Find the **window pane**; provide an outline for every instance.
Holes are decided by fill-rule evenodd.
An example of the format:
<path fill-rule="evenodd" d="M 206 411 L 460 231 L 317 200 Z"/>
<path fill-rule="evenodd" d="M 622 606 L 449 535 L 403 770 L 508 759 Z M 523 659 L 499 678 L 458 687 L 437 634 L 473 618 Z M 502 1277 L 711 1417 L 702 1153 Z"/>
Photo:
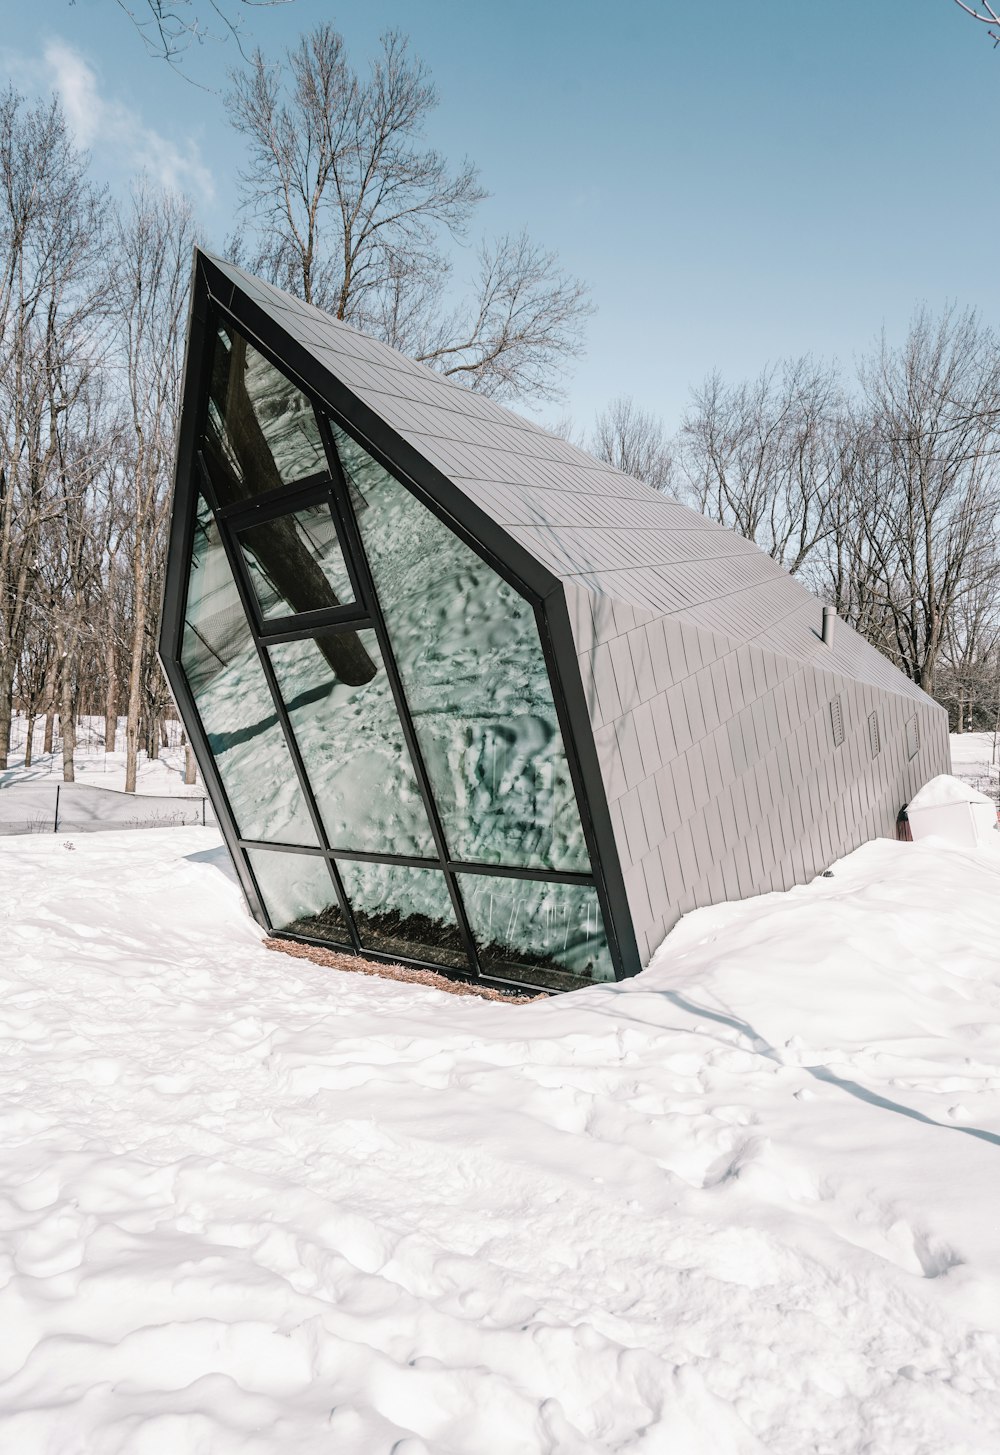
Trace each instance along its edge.
<path fill-rule="evenodd" d="M 437 858 L 435 848 L 374 631 L 328 632 L 307 640 L 271 645 L 270 656 L 331 845 L 340 849 Z M 359 656 L 368 666 L 367 676 L 358 671 Z"/>
<path fill-rule="evenodd" d="M 327 470 L 327 463 L 311 401 L 234 329 L 225 324 L 217 330 L 213 353 L 204 444 L 209 469 L 221 504 L 229 504 Z"/>
<path fill-rule="evenodd" d="M 438 871 L 340 860 L 338 865 L 363 946 L 391 956 L 423 960 L 457 969 L 468 969 L 468 962 L 443 873 Z"/>
<path fill-rule="evenodd" d="M 333 431 L 350 481 L 358 522 L 452 859 L 587 873 L 589 861 L 532 607 L 342 431 Z"/>
<path fill-rule="evenodd" d="M 595 889 L 589 887 L 466 874 L 458 876 L 463 899 L 477 945 L 484 974 L 564 990 L 582 982 L 609 981 L 615 978 Z"/>
<path fill-rule="evenodd" d="M 241 837 L 315 846 L 317 841 L 222 543 L 208 504 L 200 498 L 187 596 L 181 660 Z"/>
<path fill-rule="evenodd" d="M 269 619 L 352 604 L 354 594 L 329 504 L 320 503 L 297 512 L 240 531 L 239 539 L 263 617 Z"/>
<path fill-rule="evenodd" d="M 273 929 L 329 941 L 350 948 L 350 935 L 338 902 L 335 889 L 325 861 L 315 856 L 266 851 L 248 850 L 247 854 Z"/>

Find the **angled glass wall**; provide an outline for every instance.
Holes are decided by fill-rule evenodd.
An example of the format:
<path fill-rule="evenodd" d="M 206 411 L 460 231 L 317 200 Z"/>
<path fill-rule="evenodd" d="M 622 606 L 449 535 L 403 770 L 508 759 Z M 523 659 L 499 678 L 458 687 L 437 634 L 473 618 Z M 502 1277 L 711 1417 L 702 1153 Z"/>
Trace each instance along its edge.
<path fill-rule="evenodd" d="M 263 672 L 255 641 L 241 601 L 219 530 L 206 499 L 199 495 L 190 568 L 180 660 L 241 837 L 299 845 L 318 844 L 281 727 L 277 710 Z"/>
<path fill-rule="evenodd" d="M 333 428 L 334 439 L 351 484 L 359 528 L 453 859 L 568 872 L 590 872 L 589 860 L 532 606 L 342 430 Z"/>
<path fill-rule="evenodd" d="M 228 320 L 209 330 L 210 360 L 196 456 L 208 480 L 197 504 L 187 578 L 180 663 L 225 792 L 237 842 L 274 931 L 370 954 L 514 984 L 557 989 L 615 977 L 534 608 L 404 484 L 314 403 Z"/>
<path fill-rule="evenodd" d="M 406 745 L 374 629 L 356 633 L 377 672 L 362 686 L 343 681 L 322 653 L 322 639 L 308 638 L 268 647 L 284 704 L 305 764 L 330 846 L 335 849 L 434 858 L 436 851 L 429 821 Z"/>

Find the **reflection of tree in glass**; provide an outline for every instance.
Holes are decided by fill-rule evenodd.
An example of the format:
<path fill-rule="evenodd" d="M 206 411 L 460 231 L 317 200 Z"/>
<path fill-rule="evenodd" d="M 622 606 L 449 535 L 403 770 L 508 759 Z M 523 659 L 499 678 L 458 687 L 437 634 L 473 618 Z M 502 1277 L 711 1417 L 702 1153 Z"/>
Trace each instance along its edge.
<path fill-rule="evenodd" d="M 214 351 L 207 425 L 204 438 L 210 472 L 221 506 L 282 487 L 287 482 L 275 454 L 280 441 L 287 444 L 287 432 L 264 431 L 258 409 L 263 400 L 252 398 L 247 371 L 255 352 L 235 330 L 230 337 L 220 329 Z M 341 602 L 289 517 L 282 517 L 255 531 L 254 554 L 267 577 L 293 613 L 337 607 Z M 328 635 L 319 646 L 336 676 L 348 685 L 360 685 L 372 680 L 377 669 L 354 632 Z M 308 402 L 276 371 L 265 365 L 267 377 L 273 376 L 282 395 L 293 395 L 310 415 L 313 435 L 317 430 Z M 319 469 L 326 467 L 315 457 L 317 435 L 311 463 Z M 286 467 L 285 474 L 295 474 Z"/>

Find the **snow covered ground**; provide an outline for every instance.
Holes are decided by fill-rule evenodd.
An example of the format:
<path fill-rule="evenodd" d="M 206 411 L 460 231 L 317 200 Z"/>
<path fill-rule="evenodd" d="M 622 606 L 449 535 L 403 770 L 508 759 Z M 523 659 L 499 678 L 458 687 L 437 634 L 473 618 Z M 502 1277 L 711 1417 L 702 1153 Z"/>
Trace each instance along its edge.
<path fill-rule="evenodd" d="M 11 1455 L 647 1455 L 987 1455 L 1000 1447 L 1000 851 L 875 842 L 803 889 L 689 915 L 641 978 L 518 1007 L 457 998 L 427 988 L 332 972 L 263 949 L 213 830 L 180 829 L 0 841 L 0 1453 Z"/>
<path fill-rule="evenodd" d="M 104 753 L 103 718 L 84 717 L 79 727 L 74 764 L 76 782 L 119 791 L 124 790 L 126 766 L 125 741 L 125 718 L 119 719 L 117 741 L 120 752 Z M 151 761 L 140 751 L 137 778 L 137 792 L 141 794 L 202 797 L 206 791 L 200 777 L 195 785 L 184 785 L 184 749 L 180 745 L 181 730 L 179 722 L 168 723 L 170 745 L 162 749 L 158 758 Z M 33 762 L 28 768 L 24 767 L 24 752 L 27 727 L 25 718 L 19 714 L 12 725 L 8 770 L 0 770 L 0 787 L 27 782 L 61 781 L 63 772 L 61 746 L 50 754 L 43 753 L 44 719 L 35 721 L 33 736 Z"/>
<path fill-rule="evenodd" d="M 953 774 L 1000 803 L 1000 735 L 989 732 L 952 734 L 950 738 Z"/>

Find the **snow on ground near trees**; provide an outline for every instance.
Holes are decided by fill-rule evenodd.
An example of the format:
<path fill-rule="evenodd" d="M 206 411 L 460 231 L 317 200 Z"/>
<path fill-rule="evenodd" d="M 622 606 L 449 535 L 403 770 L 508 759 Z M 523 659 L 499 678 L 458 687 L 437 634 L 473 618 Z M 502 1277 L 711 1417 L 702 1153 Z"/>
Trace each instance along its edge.
<path fill-rule="evenodd" d="M 956 1455 L 1000 1449 L 1000 851 L 874 842 L 804 889 L 689 915 L 639 979 L 518 1007 L 457 998 L 424 988 L 325 970 L 263 949 L 212 829 L 0 840 L 0 1231 L 0 1451 L 28 1455 L 535 1455 L 751 1455 Z"/>
<path fill-rule="evenodd" d="M 953 774 L 989 796 L 996 801 L 1000 800 L 1000 733 L 978 732 L 951 735 L 950 739 Z"/>
<path fill-rule="evenodd" d="M 124 790 L 126 771 L 125 718 L 119 719 L 117 741 L 121 751 L 104 753 L 103 718 L 85 717 L 80 720 L 74 764 L 76 782 L 117 791 Z M 138 755 L 137 792 L 141 795 L 158 795 L 203 797 L 206 790 L 200 778 L 194 785 L 184 785 L 184 750 L 180 743 L 180 724 L 172 720 L 168 725 L 170 745 L 162 749 L 157 759 L 151 761 L 143 750 Z M 25 715 L 18 713 L 12 725 L 11 746 L 7 770 L 0 770 L 0 788 L 27 783 L 56 783 L 62 781 L 63 769 L 61 746 L 50 754 L 43 753 L 44 717 L 36 720 L 33 733 L 33 763 L 24 768 L 26 726 Z"/>

